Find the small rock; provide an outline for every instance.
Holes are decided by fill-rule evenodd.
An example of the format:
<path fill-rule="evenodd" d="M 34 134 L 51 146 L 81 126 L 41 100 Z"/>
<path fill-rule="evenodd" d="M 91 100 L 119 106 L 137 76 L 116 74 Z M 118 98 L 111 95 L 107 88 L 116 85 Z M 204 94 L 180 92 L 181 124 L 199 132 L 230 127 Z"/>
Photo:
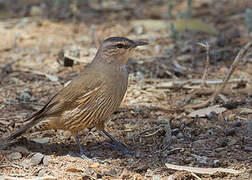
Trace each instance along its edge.
<path fill-rule="evenodd" d="M 172 135 L 176 136 L 177 134 L 178 136 L 179 130 L 180 129 L 176 128 L 171 130 L 173 131 L 172 132 L 171 131 Z"/>
<path fill-rule="evenodd" d="M 177 61 L 184 62 L 192 60 L 192 55 L 190 54 L 184 54 L 186 55 L 181 55 L 177 57 L 176 58 Z"/>
<path fill-rule="evenodd" d="M 38 58 L 37 56 L 35 60 L 40 63 L 44 61 L 44 58 L 40 56 L 38 56 Z"/>
<path fill-rule="evenodd" d="M 192 144 L 194 148 L 199 148 L 204 147 L 204 143 L 205 145 L 208 140 L 206 139 L 199 139 L 201 140 L 194 141 Z"/>
<path fill-rule="evenodd" d="M 226 136 L 231 136 L 235 135 L 236 131 L 236 128 L 229 128 L 231 129 L 227 129 L 225 132 Z"/>
<path fill-rule="evenodd" d="M 240 140 L 240 139 L 236 137 L 233 137 L 229 139 L 227 143 L 229 145 L 227 146 L 232 146 L 237 144 Z M 236 148 L 239 148 L 239 144 L 238 147 Z"/>
<path fill-rule="evenodd" d="M 51 157 L 49 156 L 45 156 L 43 159 L 43 164 L 47 166 L 51 160 Z"/>
<path fill-rule="evenodd" d="M 220 152 L 224 151 L 224 148 L 220 147 L 221 148 L 216 148 L 215 150 L 216 152 Z"/>
<path fill-rule="evenodd" d="M 30 15 L 33 16 L 41 16 L 43 13 L 43 11 L 41 7 L 37 6 L 32 6 L 30 9 Z"/>
<path fill-rule="evenodd" d="M 239 127 L 242 125 L 241 121 L 236 121 L 234 122 L 233 122 L 231 126 L 232 128 Z"/>
<path fill-rule="evenodd" d="M 166 161 L 168 163 L 174 163 L 175 161 L 175 160 L 171 158 L 167 158 Z"/>
<path fill-rule="evenodd" d="M 252 152 L 252 147 L 250 146 L 245 146 L 244 149 L 245 151 Z"/>
<path fill-rule="evenodd" d="M 47 137 L 43 137 L 45 138 L 39 138 L 31 139 L 34 141 L 41 144 L 44 144 L 49 142 L 49 138 Z"/>
<path fill-rule="evenodd" d="M 114 169 L 111 170 L 106 173 L 109 175 L 115 176 L 117 173 L 118 172 Z"/>
<path fill-rule="evenodd" d="M 193 158 L 192 157 L 188 157 L 184 159 L 184 161 L 187 165 L 188 164 L 193 161 Z"/>
<path fill-rule="evenodd" d="M 136 167 L 135 171 L 138 173 L 142 173 L 147 171 L 149 167 L 150 166 L 146 165 L 142 164 L 144 165 L 138 165 L 140 166 Z"/>
<path fill-rule="evenodd" d="M 30 160 L 29 159 L 25 159 L 23 160 L 18 164 L 21 166 L 25 168 L 26 169 L 30 168 Z"/>
<path fill-rule="evenodd" d="M 19 100 L 26 102 L 29 102 L 31 98 L 31 93 L 30 89 L 27 88 L 25 89 L 21 92 L 20 92 L 19 96 Z"/>
<path fill-rule="evenodd" d="M 170 138 L 171 143 L 175 143 L 177 141 L 177 137 L 175 136 L 171 136 L 171 140 Z"/>
<path fill-rule="evenodd" d="M 138 26 L 134 28 L 133 31 L 135 34 L 139 35 L 143 34 L 144 30 L 143 26 Z"/>
<path fill-rule="evenodd" d="M 248 122 L 247 128 L 248 136 L 251 137 L 252 137 L 252 119 L 249 119 Z"/>
<path fill-rule="evenodd" d="M 141 152 L 138 150 L 137 149 L 135 156 L 136 158 L 140 158 L 141 156 Z"/>
<path fill-rule="evenodd" d="M 215 121 L 218 120 L 218 116 L 216 112 L 212 111 L 207 115 L 207 116 L 209 120 Z"/>
<path fill-rule="evenodd" d="M 161 180 L 160 175 L 153 175 L 152 180 L 160 180 L 160 178 Z"/>
<path fill-rule="evenodd" d="M 213 161 L 213 166 L 215 167 L 219 167 L 220 165 L 220 160 L 216 160 L 218 159 L 214 160 Z"/>
<path fill-rule="evenodd" d="M 44 155 L 40 153 L 37 153 L 34 155 L 33 156 L 31 159 L 31 164 L 34 166 L 40 164 L 44 156 Z"/>
<path fill-rule="evenodd" d="M 246 172 L 239 176 L 240 178 L 241 179 L 245 180 L 248 179 L 249 180 L 251 178 L 251 174 L 248 172 Z"/>
<path fill-rule="evenodd" d="M 217 134 L 212 130 L 214 129 L 209 129 L 205 132 L 207 133 L 205 134 L 207 137 L 212 136 L 215 134 Z"/>
<path fill-rule="evenodd" d="M 43 168 L 38 172 L 38 176 L 41 177 L 47 176 L 46 175 L 46 170 L 47 169 Z"/>
<path fill-rule="evenodd" d="M 230 141 L 228 137 L 225 137 L 217 139 L 216 143 L 217 143 L 219 147 L 226 147 L 227 146 L 229 141 Z"/>
<path fill-rule="evenodd" d="M 184 136 L 180 131 L 177 135 L 177 138 L 183 138 Z"/>
<path fill-rule="evenodd" d="M 204 156 L 199 156 L 195 154 L 192 154 L 192 156 L 196 159 L 198 163 L 203 164 L 207 164 L 207 160 L 208 158 Z"/>
<path fill-rule="evenodd" d="M 10 161 L 14 160 L 18 160 L 22 158 L 22 154 L 19 152 L 13 152 L 7 155 L 7 159 L 11 160 Z"/>

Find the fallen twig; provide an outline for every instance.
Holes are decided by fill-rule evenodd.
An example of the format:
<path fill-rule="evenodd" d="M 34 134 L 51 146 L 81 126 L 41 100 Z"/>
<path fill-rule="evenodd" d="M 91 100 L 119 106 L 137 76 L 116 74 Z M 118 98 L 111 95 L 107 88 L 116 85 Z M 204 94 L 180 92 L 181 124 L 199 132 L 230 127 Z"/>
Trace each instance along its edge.
<path fill-rule="evenodd" d="M 196 179 L 201 180 L 202 180 L 200 177 L 195 174 L 196 173 L 191 172 L 191 173 Z"/>
<path fill-rule="evenodd" d="M 207 53 L 205 65 L 205 68 L 202 79 L 203 83 L 201 84 L 205 87 L 207 87 L 207 85 L 206 80 L 208 76 L 208 72 L 210 63 L 209 64 L 210 59 L 209 52 L 210 47 L 208 43 L 205 44 L 201 43 L 197 43 L 200 45 L 204 47 L 205 49 L 206 47 L 206 53 Z"/>
<path fill-rule="evenodd" d="M 212 97 L 211 97 L 206 101 L 199 104 L 194 105 L 190 105 L 183 107 L 186 108 L 192 108 L 194 109 L 201 108 L 205 107 L 211 103 L 224 89 L 231 76 L 235 70 L 238 64 L 238 63 L 241 59 L 241 58 L 244 54 L 250 47 L 252 44 L 252 40 L 245 45 L 245 46 L 241 48 L 235 59 L 230 68 L 226 76 L 225 77 L 221 86 L 218 90 L 217 89 Z"/>
<path fill-rule="evenodd" d="M 217 172 L 221 172 L 233 174 L 239 174 L 240 172 L 240 171 L 232 169 L 222 168 L 202 168 L 196 167 L 184 166 L 176 165 L 168 163 L 165 164 L 167 168 L 175 170 L 186 171 L 198 174 L 207 174 L 211 175 L 217 173 Z"/>
<path fill-rule="evenodd" d="M 145 130 L 135 135 L 134 134 L 134 138 L 138 137 L 148 132 L 152 131 L 156 131 L 163 127 L 162 125 L 157 127 L 156 127 Z M 147 136 L 148 138 L 148 135 Z"/>
<path fill-rule="evenodd" d="M 185 88 L 189 89 L 185 86 L 188 84 L 195 85 L 204 83 L 204 81 L 201 79 L 192 79 L 188 80 L 176 80 L 164 82 L 160 82 L 156 87 L 158 89 L 166 89 L 171 88 L 169 89 L 180 88 Z M 208 85 L 211 85 L 222 84 L 224 81 L 220 79 L 215 79 L 217 80 L 205 80 L 205 83 Z M 243 80 L 242 78 L 237 78 L 233 79 L 231 79 L 230 78 L 229 83 L 234 83 L 239 82 Z M 198 89 L 202 89 L 199 85 Z"/>

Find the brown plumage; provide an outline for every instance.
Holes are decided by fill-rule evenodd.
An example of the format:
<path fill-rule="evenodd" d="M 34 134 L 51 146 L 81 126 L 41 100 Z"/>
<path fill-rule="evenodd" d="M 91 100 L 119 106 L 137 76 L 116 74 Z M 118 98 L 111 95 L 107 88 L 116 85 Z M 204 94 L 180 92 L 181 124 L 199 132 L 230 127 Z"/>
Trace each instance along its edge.
<path fill-rule="evenodd" d="M 128 73 L 126 69 L 126 64 L 128 60 L 135 48 L 140 45 L 146 45 L 147 43 L 139 41 L 134 41 L 121 37 L 113 37 L 105 40 L 99 49 L 93 61 L 75 78 L 71 82 L 71 83 L 62 89 L 53 97 L 50 100 L 43 108 L 28 119 L 31 121 L 15 132 L 14 132 L 5 139 L 9 141 L 16 138 L 35 125 L 39 123 L 44 123 L 48 129 L 60 129 L 69 131 L 76 137 L 76 141 L 80 147 L 81 153 L 84 157 L 84 153 L 79 143 L 79 140 L 77 136 L 79 131 L 88 128 L 95 127 L 114 142 L 114 146 L 126 153 L 129 152 L 122 144 L 105 131 L 104 124 L 109 118 L 114 111 L 118 108 L 124 96 L 127 89 L 128 77 Z"/>

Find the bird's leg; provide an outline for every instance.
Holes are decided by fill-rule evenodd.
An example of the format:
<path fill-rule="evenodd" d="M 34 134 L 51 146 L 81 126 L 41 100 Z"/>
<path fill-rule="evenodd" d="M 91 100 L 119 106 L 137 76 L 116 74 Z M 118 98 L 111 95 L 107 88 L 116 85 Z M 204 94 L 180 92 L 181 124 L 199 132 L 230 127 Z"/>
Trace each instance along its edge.
<path fill-rule="evenodd" d="M 78 145 L 80 150 L 80 154 L 77 154 L 77 156 L 82 158 L 83 159 L 94 162 L 105 163 L 107 162 L 94 158 L 92 158 L 92 159 L 86 156 L 82 146 L 79 140 L 79 137 L 78 136 L 74 136 L 75 138 L 75 140 L 77 144 Z"/>
<path fill-rule="evenodd" d="M 105 143 L 105 145 L 108 145 L 123 152 L 125 154 L 135 154 L 135 151 L 129 151 L 124 144 L 117 140 L 111 135 L 106 131 L 103 129 L 104 130 L 100 130 L 101 134 L 104 136 L 108 137 L 112 142 L 113 143 Z"/>
<path fill-rule="evenodd" d="M 83 159 L 90 160 L 90 158 L 88 158 L 85 154 L 82 146 L 79 140 L 79 137 L 77 136 L 75 136 L 75 140 L 78 146 L 79 146 L 80 154 L 79 153 L 80 157 L 82 157 Z"/>

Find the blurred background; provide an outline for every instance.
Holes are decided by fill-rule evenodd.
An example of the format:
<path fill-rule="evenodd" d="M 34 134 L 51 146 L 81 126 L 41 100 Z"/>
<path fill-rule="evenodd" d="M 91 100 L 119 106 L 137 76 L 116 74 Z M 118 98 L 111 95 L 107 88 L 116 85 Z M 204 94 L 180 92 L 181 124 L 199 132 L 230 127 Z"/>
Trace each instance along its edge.
<path fill-rule="evenodd" d="M 252 52 L 250 48 L 239 63 L 224 91 L 209 104 L 210 110 L 204 108 L 196 109 L 189 106 L 207 101 L 219 87 L 240 49 L 252 39 L 252 0 L 160 0 L 154 1 L 140 0 L 5 0 L 0 1 L 0 135 L 7 134 L 21 126 L 26 118 L 44 105 L 49 98 L 80 72 L 94 57 L 97 49 L 105 38 L 113 36 L 123 36 L 131 39 L 148 41 L 151 45 L 138 48 L 134 57 L 129 60 L 128 67 L 130 74 L 128 92 L 120 108 L 113 116 L 106 128 L 138 153 L 135 157 L 127 157 L 100 144 L 104 139 L 94 130 L 83 132 L 81 138 L 90 156 L 98 156 L 111 162 L 110 165 L 88 166 L 86 162 L 70 159 L 64 152 L 78 149 L 72 139 L 62 132 L 42 132 L 30 134 L 20 140 L 16 146 L 26 148 L 27 153 L 11 148 L 5 151 L 11 162 L 18 163 L 31 160 L 29 154 L 39 152 L 51 158 L 49 165 L 41 163 L 28 170 L 27 168 L 7 167 L 0 169 L 1 174 L 11 175 L 14 170 L 18 174 L 25 173 L 27 177 L 52 175 L 56 177 L 69 178 L 111 179 L 116 178 L 136 179 L 147 178 L 166 178 L 170 176 L 177 178 L 240 179 L 252 178 L 251 174 L 252 98 Z M 169 163 L 186 166 L 231 168 L 244 171 L 238 175 L 218 173 L 214 175 L 197 173 L 197 178 L 190 172 L 170 170 L 164 163 Z M 209 63 L 207 76 L 202 79 L 208 59 Z M 13 160 L 13 153 L 20 154 Z M 0 162 L 9 164 L 4 158 Z M 56 171 L 61 167 L 65 167 L 63 171 Z"/>

